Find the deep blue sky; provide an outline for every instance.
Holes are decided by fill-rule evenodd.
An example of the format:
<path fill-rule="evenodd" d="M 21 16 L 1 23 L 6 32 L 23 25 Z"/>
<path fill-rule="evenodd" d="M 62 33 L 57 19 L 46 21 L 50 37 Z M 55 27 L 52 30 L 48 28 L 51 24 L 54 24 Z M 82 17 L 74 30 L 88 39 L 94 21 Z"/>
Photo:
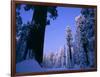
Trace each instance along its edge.
<path fill-rule="evenodd" d="M 72 30 L 73 37 L 74 37 L 76 28 L 75 23 L 75 17 L 79 15 L 80 13 L 81 8 L 77 8 L 65 7 L 59 7 L 57 8 L 58 14 L 58 16 L 56 20 L 51 20 L 51 24 L 46 27 L 45 35 L 44 48 L 44 53 L 53 52 L 57 52 L 55 51 L 59 50 L 59 48 L 64 46 L 66 43 L 65 30 L 67 26 L 71 26 L 70 27 Z M 32 10 L 26 12 L 22 7 L 20 11 L 23 22 L 25 24 L 28 22 L 26 21 L 31 21 L 33 12 Z"/>
<path fill-rule="evenodd" d="M 75 35 L 76 26 L 75 25 L 75 17 L 79 15 L 80 14 L 80 10 L 82 9 L 78 8 L 73 8 L 67 7 L 69 8 L 63 7 L 59 7 L 57 8 L 58 12 L 58 16 L 56 20 L 52 21 L 50 26 L 47 26 L 45 36 L 44 50 L 44 54 L 46 51 L 47 53 L 50 52 L 55 52 L 59 50 L 59 48 L 63 47 L 66 43 L 66 32 L 65 31 L 67 26 L 69 26 L 72 30 L 72 34 Z"/>

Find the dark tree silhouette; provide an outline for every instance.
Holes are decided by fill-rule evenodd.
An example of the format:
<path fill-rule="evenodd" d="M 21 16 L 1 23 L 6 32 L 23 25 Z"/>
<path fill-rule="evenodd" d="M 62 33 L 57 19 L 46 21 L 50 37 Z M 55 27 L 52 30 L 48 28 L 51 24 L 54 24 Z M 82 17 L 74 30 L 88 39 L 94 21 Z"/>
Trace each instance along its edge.
<path fill-rule="evenodd" d="M 23 22 L 22 21 L 22 17 L 21 19 L 20 13 L 21 5 L 17 4 L 19 5 L 16 5 L 16 38 L 17 37 L 21 36 L 22 37 L 24 36 L 20 33 L 21 27 Z M 17 41 L 16 45 L 16 62 L 20 61 L 21 59 L 20 51 L 22 42 L 22 38 L 21 38 L 18 40 L 17 39 L 17 38 L 16 39 L 16 43 Z"/>
<path fill-rule="evenodd" d="M 32 16 L 31 26 L 28 37 L 27 38 L 27 44 L 25 52 L 23 57 L 25 60 L 28 52 L 28 49 L 31 49 L 35 55 L 35 59 L 37 60 L 39 64 L 41 64 L 43 59 L 43 49 L 44 41 L 45 31 L 46 25 L 50 23 L 48 19 L 47 21 L 47 15 L 48 11 L 51 15 L 49 16 L 53 19 L 55 19 L 57 16 L 57 12 L 56 7 L 52 7 L 42 6 L 38 6 L 26 5 L 25 8 L 26 11 L 31 9 L 34 10 L 33 17 Z"/>

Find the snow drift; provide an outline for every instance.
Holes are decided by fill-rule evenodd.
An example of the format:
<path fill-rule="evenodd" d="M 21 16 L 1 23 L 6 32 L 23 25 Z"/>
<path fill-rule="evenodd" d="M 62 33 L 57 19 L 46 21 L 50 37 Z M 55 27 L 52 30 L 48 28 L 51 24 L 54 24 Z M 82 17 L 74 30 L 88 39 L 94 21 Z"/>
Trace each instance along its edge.
<path fill-rule="evenodd" d="M 19 71 L 20 73 L 23 72 L 28 72 L 26 73 L 31 72 L 43 72 L 43 68 L 41 68 L 41 67 L 37 62 L 36 60 L 32 59 L 28 60 L 25 60 L 21 62 L 16 64 L 16 70 L 17 74 Z"/>

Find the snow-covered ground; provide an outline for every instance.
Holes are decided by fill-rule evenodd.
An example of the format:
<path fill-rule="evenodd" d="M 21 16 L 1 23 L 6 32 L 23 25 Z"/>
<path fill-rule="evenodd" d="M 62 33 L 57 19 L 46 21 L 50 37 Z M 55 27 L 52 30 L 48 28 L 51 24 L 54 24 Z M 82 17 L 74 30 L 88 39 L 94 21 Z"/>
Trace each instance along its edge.
<path fill-rule="evenodd" d="M 19 72 L 21 73 L 22 72 L 43 72 L 44 71 L 37 62 L 36 60 L 32 59 L 28 60 L 25 60 L 21 62 L 16 64 L 16 72 L 20 73 Z"/>
<path fill-rule="evenodd" d="M 23 73 L 28 72 L 26 73 L 31 72 L 45 72 L 52 71 L 56 71 L 69 70 L 76 70 L 76 67 L 75 69 L 61 68 L 42 68 L 35 59 L 27 59 L 29 60 L 25 60 L 21 62 L 16 64 L 16 72 L 19 73 Z M 78 68 L 77 70 L 79 70 Z"/>

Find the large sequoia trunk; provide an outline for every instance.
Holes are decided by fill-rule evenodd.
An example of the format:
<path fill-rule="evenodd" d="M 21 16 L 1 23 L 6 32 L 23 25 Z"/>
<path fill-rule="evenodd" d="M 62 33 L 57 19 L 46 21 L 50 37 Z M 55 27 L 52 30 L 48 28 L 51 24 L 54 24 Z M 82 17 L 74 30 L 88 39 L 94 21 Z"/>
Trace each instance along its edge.
<path fill-rule="evenodd" d="M 28 38 L 27 39 L 27 43 L 26 50 L 24 54 L 24 60 L 26 57 L 28 52 L 28 48 L 29 50 L 30 48 L 35 55 L 35 58 L 38 62 L 40 65 L 42 63 L 43 57 L 43 52 L 44 40 L 45 32 L 47 17 L 47 7 L 42 7 L 44 6 L 39 7 L 41 6 L 37 6 L 34 8 L 34 12 L 32 20 L 32 24 L 33 24 L 29 32 Z M 33 23 L 34 21 L 34 25 Z"/>

